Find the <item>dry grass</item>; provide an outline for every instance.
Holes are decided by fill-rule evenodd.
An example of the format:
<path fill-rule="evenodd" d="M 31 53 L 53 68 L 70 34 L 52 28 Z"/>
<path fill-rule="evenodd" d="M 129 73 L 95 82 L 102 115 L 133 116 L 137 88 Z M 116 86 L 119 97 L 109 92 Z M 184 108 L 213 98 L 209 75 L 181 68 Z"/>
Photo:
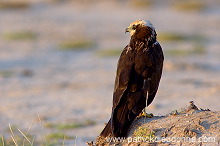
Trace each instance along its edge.
<path fill-rule="evenodd" d="M 15 126 L 9 124 L 9 128 L 10 136 L 12 138 L 5 139 L 3 135 L 2 138 L 2 143 L 0 143 L 0 146 L 13 146 L 11 145 L 18 146 L 23 146 L 28 145 L 33 146 L 34 142 L 34 138 L 33 136 L 28 134 L 28 133 L 30 129 L 33 124 L 33 122 L 28 129 L 26 133 L 23 132 Z"/>
<path fill-rule="evenodd" d="M 47 143 L 47 138 L 46 140 L 45 132 L 42 120 L 40 119 L 42 119 L 38 113 L 37 116 L 40 123 L 42 130 L 45 143 Z"/>
<path fill-rule="evenodd" d="M 2 139 L 2 144 L 0 144 L 0 146 L 5 146 L 5 142 L 4 137 L 2 134 L 1 141 Z"/>
<path fill-rule="evenodd" d="M 80 123 L 64 124 L 56 124 L 58 125 L 53 124 L 48 127 L 51 128 L 59 128 L 53 133 L 45 133 L 44 124 L 41 117 L 38 114 L 37 116 L 38 118 L 32 122 L 26 131 L 27 132 L 21 131 L 23 130 L 18 129 L 16 125 L 12 125 L 12 127 L 9 123 L 9 131 L 11 138 L 5 139 L 3 134 L 1 137 L 1 139 L 0 146 L 23 146 L 30 145 L 28 146 L 38 145 L 42 145 L 51 146 L 60 145 L 65 146 L 65 140 L 74 140 L 78 137 L 65 134 L 65 130 L 73 129 L 75 128 L 93 125 L 97 123 L 96 122 L 91 120 L 85 120 L 85 121 Z M 44 137 L 44 141 L 40 140 L 36 140 L 35 137 L 29 134 L 32 127 L 37 122 L 40 124 L 42 132 L 42 135 L 40 136 Z"/>
<path fill-rule="evenodd" d="M 21 130 L 17 128 L 17 126 L 12 125 L 12 127 L 9 123 L 9 129 L 10 137 L 12 138 L 5 139 L 3 135 L 2 134 L 1 139 L 0 146 L 25 146 L 30 145 L 28 146 L 39 145 L 44 145 L 48 146 L 59 145 L 65 145 L 65 140 L 68 139 L 73 139 L 77 138 L 74 136 L 70 136 L 62 132 L 50 133 L 46 135 L 44 131 L 43 123 L 40 116 L 38 114 L 38 119 L 32 122 L 26 132 L 24 132 Z M 35 141 L 35 137 L 29 134 L 30 131 L 35 122 L 39 122 L 42 128 L 42 135 L 44 138 L 45 139 L 44 142 L 40 141 Z M 88 124 L 94 123 L 91 121 L 87 121 Z"/>

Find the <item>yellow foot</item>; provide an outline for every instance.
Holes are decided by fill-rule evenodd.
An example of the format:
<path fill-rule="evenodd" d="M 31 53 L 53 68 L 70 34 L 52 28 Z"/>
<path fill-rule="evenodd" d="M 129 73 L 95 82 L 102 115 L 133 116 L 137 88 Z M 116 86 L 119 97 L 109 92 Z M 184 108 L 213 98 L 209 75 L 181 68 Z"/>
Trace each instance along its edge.
<path fill-rule="evenodd" d="M 145 112 L 141 112 L 137 118 L 143 117 L 152 118 L 153 116 L 153 114 L 152 113 L 148 114 Z"/>

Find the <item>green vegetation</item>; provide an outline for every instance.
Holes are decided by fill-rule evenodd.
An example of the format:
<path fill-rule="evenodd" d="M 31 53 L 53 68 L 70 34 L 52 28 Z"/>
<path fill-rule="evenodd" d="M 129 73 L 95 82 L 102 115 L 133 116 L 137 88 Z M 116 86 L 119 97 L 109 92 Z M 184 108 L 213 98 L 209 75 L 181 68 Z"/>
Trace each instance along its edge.
<path fill-rule="evenodd" d="M 92 48 L 96 47 L 95 46 L 95 43 L 93 41 L 86 39 L 82 39 L 80 40 L 66 40 L 60 43 L 59 45 L 59 49 L 64 50 L 86 50 Z"/>
<path fill-rule="evenodd" d="M 4 34 L 3 33 L 3 37 L 4 39 L 13 41 L 16 40 L 34 40 L 37 36 L 37 34 L 31 31 L 23 30 L 25 31 L 12 32 L 8 32 Z"/>
<path fill-rule="evenodd" d="M 117 48 L 113 48 L 111 49 L 107 49 L 98 51 L 97 54 L 98 56 L 103 57 L 112 57 L 119 56 L 122 51 L 122 49 Z"/>
<path fill-rule="evenodd" d="M 22 9 L 30 7 L 30 1 L 26 0 L 27 1 L 17 1 L 13 0 L 15 1 L 9 0 L 11 1 L 1 1 L 0 4 L 0 9 Z"/>
<path fill-rule="evenodd" d="M 68 1 L 62 0 L 51 0 L 47 2 L 54 4 L 53 3 L 55 4 L 58 3 L 64 3 Z M 72 0 L 68 0 L 70 1 Z"/>
<path fill-rule="evenodd" d="M 4 137 L 1 137 L 0 144 L 0 146 L 15 146 L 15 144 L 12 138 L 5 139 Z M 22 137 L 15 136 L 14 138 L 16 141 L 18 145 L 19 146 L 21 146 L 26 145 L 24 146 L 29 145 L 31 144 L 27 141 L 27 140 Z M 34 139 L 32 138 L 34 137 L 30 135 L 26 135 L 26 137 L 30 140 Z"/>
<path fill-rule="evenodd" d="M 158 39 L 159 41 L 168 42 L 182 42 L 191 43 L 192 45 L 190 49 L 191 50 L 187 49 L 187 50 L 183 48 L 179 48 L 173 49 L 164 50 L 165 55 L 170 56 L 180 56 L 197 55 L 202 55 L 206 53 L 206 49 L 205 48 L 204 43 L 206 40 L 203 36 L 199 35 L 189 35 L 180 33 L 164 32 L 165 33 L 161 33 L 158 35 Z"/>
<path fill-rule="evenodd" d="M 166 32 L 162 33 L 159 33 L 158 36 L 158 40 L 161 41 L 183 41 L 188 39 L 188 36 L 178 33 Z"/>
<path fill-rule="evenodd" d="M 0 77 L 11 77 L 15 75 L 15 72 L 8 70 L 0 70 Z"/>
<path fill-rule="evenodd" d="M 161 32 L 163 33 L 159 33 L 158 36 L 158 40 L 161 41 L 198 41 L 196 42 L 200 41 L 200 42 L 205 40 L 205 38 L 199 35 L 189 35 L 181 33 L 167 32 Z"/>
<path fill-rule="evenodd" d="M 138 127 L 140 128 L 136 129 L 133 135 L 135 137 L 141 137 L 147 139 L 145 140 L 152 138 L 156 137 L 155 136 L 155 132 L 151 130 L 150 130 L 146 127 Z"/>
<path fill-rule="evenodd" d="M 17 125 L 9 125 L 11 126 L 6 129 L 7 132 L 11 132 L 12 129 L 14 131 L 18 129 L 17 126 Z"/>
<path fill-rule="evenodd" d="M 64 146 L 65 144 L 65 140 L 73 140 L 77 137 L 66 135 L 68 134 L 60 133 L 56 132 L 58 133 L 51 133 L 45 136 L 45 139 L 48 141 L 43 143 L 42 142 L 38 143 L 41 144 L 43 146 L 55 146 L 60 145 Z"/>
<path fill-rule="evenodd" d="M 171 49 L 169 50 L 165 50 L 164 52 L 166 56 L 186 56 L 190 54 L 190 52 L 186 50 L 178 49 Z"/>
<path fill-rule="evenodd" d="M 71 136 L 66 134 L 62 132 L 58 132 L 50 133 L 46 135 L 43 135 L 44 139 L 45 139 L 44 141 L 40 140 L 40 141 L 35 140 L 35 137 L 29 134 L 28 133 L 32 126 L 34 122 L 33 121 L 26 132 L 19 130 L 16 125 L 11 125 L 9 124 L 7 131 L 11 137 L 5 138 L 4 135 L 1 135 L 0 146 L 21 146 L 28 145 L 32 146 L 35 145 L 50 146 L 61 145 L 65 145 L 65 141 L 66 139 L 70 140 L 74 140 L 75 138 L 75 136 Z M 84 125 L 88 125 L 95 124 L 95 122 L 90 120 L 86 120 L 84 123 Z M 63 129 L 68 128 L 66 127 L 62 127 Z M 41 121 L 40 117 L 39 120 Z"/>
<path fill-rule="evenodd" d="M 51 133 L 47 135 L 46 134 L 46 138 L 48 141 L 55 140 L 59 140 L 62 139 L 60 140 L 67 139 L 75 139 L 75 137 L 66 135 L 67 134 L 61 133 Z"/>
<path fill-rule="evenodd" d="M 81 122 L 67 123 L 69 124 L 60 123 L 56 124 L 50 123 L 45 124 L 45 127 L 50 128 L 55 128 L 61 130 L 65 130 L 78 128 L 88 126 L 95 125 L 96 123 L 95 121 L 89 120 L 84 121 L 86 122 L 83 122 L 79 123 Z"/>
<path fill-rule="evenodd" d="M 201 11 L 205 9 L 206 9 L 206 5 L 200 1 L 196 0 L 198 1 L 185 0 L 187 1 L 179 1 L 174 4 L 173 7 L 178 10 L 187 11 Z"/>
<path fill-rule="evenodd" d="M 195 48 L 195 49 L 188 51 L 189 50 L 178 49 L 174 49 L 166 50 L 164 51 L 165 55 L 170 56 L 182 56 L 197 55 L 201 55 L 206 53 L 204 52 L 206 52 L 204 48 Z"/>
<path fill-rule="evenodd" d="M 2 135 L 0 142 L 0 146 L 2 146 L 6 145 L 6 141 Z"/>
<path fill-rule="evenodd" d="M 148 7 L 152 5 L 152 1 L 148 0 L 130 0 L 129 2 L 132 7 L 137 8 L 144 8 Z"/>
<path fill-rule="evenodd" d="M 206 50 L 204 45 L 202 44 L 196 43 L 198 44 L 194 44 L 194 49 L 190 52 L 193 54 L 201 55 L 206 53 Z"/>
<path fill-rule="evenodd" d="M 192 49 L 191 50 L 177 49 L 173 49 L 165 50 L 164 52 L 166 56 L 182 56 L 197 55 L 202 55 L 206 53 L 206 51 L 205 46 L 201 43 L 202 44 L 198 43 L 196 43 L 192 45 Z"/>

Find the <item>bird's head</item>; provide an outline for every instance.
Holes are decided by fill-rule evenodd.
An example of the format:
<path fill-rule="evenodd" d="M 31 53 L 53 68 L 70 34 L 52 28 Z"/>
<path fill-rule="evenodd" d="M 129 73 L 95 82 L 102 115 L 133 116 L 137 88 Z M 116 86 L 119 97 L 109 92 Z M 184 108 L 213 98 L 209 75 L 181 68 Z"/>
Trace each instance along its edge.
<path fill-rule="evenodd" d="M 154 26 L 152 25 L 150 21 L 146 20 L 138 20 L 133 22 L 129 25 L 130 26 L 126 28 L 125 33 L 128 32 L 129 32 L 131 36 L 135 36 L 134 35 L 138 38 L 144 37 L 147 38 L 145 37 L 149 38 L 154 37 L 156 38 L 156 34 Z"/>

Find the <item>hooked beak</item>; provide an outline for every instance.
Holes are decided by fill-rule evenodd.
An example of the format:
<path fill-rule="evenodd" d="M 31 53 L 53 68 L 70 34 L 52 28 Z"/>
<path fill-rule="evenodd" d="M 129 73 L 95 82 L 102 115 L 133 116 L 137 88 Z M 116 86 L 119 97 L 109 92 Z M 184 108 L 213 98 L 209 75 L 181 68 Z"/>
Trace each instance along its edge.
<path fill-rule="evenodd" d="M 125 33 L 129 32 L 129 28 L 126 28 L 125 31 Z"/>

